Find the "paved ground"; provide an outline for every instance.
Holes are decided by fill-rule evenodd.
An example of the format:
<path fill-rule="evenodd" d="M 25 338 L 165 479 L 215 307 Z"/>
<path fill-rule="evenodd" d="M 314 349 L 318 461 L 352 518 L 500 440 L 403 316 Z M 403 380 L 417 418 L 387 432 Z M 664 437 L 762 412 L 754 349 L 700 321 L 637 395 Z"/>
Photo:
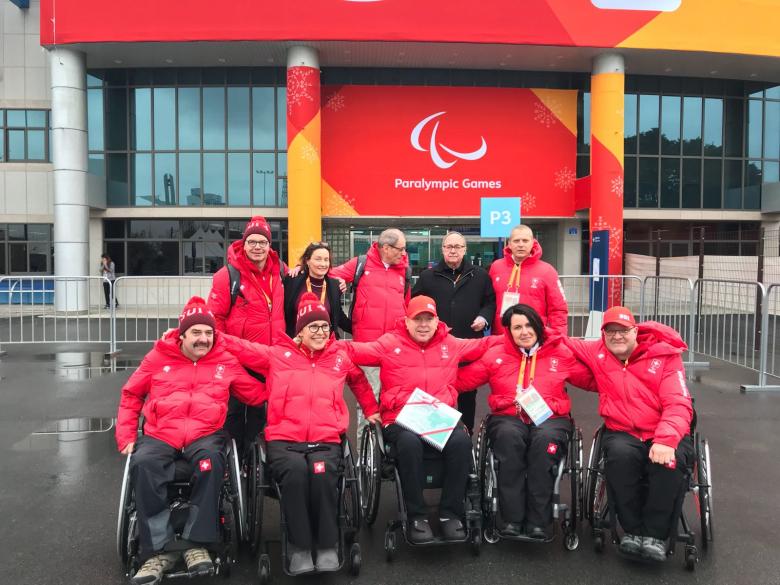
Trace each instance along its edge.
<path fill-rule="evenodd" d="M 119 388 L 130 373 L 122 367 L 132 365 L 146 347 L 121 354 L 118 371 L 101 370 L 101 355 L 79 354 L 64 346 L 10 347 L 10 354 L 0 359 L 0 568 L 0 582 L 19 584 L 120 584 L 126 582 L 115 552 L 116 510 L 123 460 L 116 452 L 112 432 L 98 432 L 111 423 L 98 420 L 115 416 Z M 715 481 L 714 492 L 716 544 L 692 574 L 685 571 L 680 555 L 661 565 L 636 564 L 619 557 L 610 545 L 602 555 L 593 552 L 591 536 L 584 529 L 579 550 L 567 553 L 558 541 L 548 546 L 502 542 L 495 546 L 485 545 L 481 557 L 474 558 L 467 547 L 444 547 L 412 550 L 402 544 L 393 565 L 385 563 L 382 538 L 384 526 L 395 510 L 394 494 L 385 489 L 375 529 L 362 531 L 364 570 L 356 580 L 345 574 L 297 579 L 299 583 L 445 583 L 456 584 L 524 582 L 609 585 L 614 584 L 780 584 L 780 557 L 777 553 L 777 528 L 780 517 L 780 501 L 774 489 L 780 482 L 780 394 L 739 394 L 739 383 L 755 382 L 755 374 L 720 363 L 690 382 L 699 413 L 700 429 L 711 441 Z M 573 397 L 577 422 L 588 436 L 597 425 L 595 397 L 578 391 Z M 255 583 L 253 562 L 246 554 L 229 580 L 237 585 Z M 78 423 L 58 420 L 92 418 L 93 433 L 31 434 L 43 430 L 77 428 Z M 292 582 L 281 574 L 277 553 L 271 560 L 275 583 Z M 267 504 L 267 524 L 273 533 L 277 532 L 275 504 Z M 480 397 L 481 414 L 485 412 L 484 395 Z M 192 585 L 210 582 L 203 578 Z M 92 368 L 73 367 L 88 363 Z"/>

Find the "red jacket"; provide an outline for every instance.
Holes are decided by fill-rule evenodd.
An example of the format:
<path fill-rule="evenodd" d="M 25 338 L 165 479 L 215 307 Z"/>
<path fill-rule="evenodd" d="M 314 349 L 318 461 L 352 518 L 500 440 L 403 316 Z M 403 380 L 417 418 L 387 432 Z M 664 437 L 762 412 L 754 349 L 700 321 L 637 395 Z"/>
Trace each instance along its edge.
<path fill-rule="evenodd" d="M 531 368 L 534 360 L 519 349 L 512 339 L 509 330 L 478 360 L 459 370 L 456 388 L 460 391 L 468 391 L 489 382 L 491 392 L 488 398 L 488 404 L 493 414 L 515 416 L 520 416 L 520 412 L 515 404 L 521 366 L 525 361 L 525 369 L 522 384 L 523 389 L 533 385 L 551 409 L 555 417 L 569 416 L 571 409 L 571 402 L 565 386 L 567 382 L 585 389 L 595 388 L 592 375 L 588 369 L 574 358 L 572 353 L 552 331 L 548 330 L 548 336 L 535 353 L 535 367 Z M 535 374 L 531 380 L 531 369 Z"/>
<path fill-rule="evenodd" d="M 268 410 L 265 439 L 298 442 L 318 442 L 339 443 L 349 424 L 349 412 L 343 397 L 344 382 L 348 382 L 366 417 L 379 411 L 372 389 L 361 370 L 352 362 L 343 348 L 344 342 L 331 337 L 324 349 L 312 354 L 284 334 L 274 346 L 266 346 L 226 335 L 226 344 L 244 366 L 267 375 Z"/>
<path fill-rule="evenodd" d="M 379 253 L 378 245 L 375 241 L 367 252 L 365 270 L 360 279 L 357 289 L 352 319 L 352 332 L 354 341 L 375 341 L 385 333 L 394 329 L 397 320 L 405 315 L 405 309 L 410 297 L 410 291 L 406 291 L 406 273 L 409 260 L 405 254 L 399 263 L 385 268 Z M 358 260 L 358 256 L 343 264 L 330 270 L 330 276 L 341 278 L 349 283 L 353 282 Z"/>
<path fill-rule="evenodd" d="M 221 334 L 215 334 L 213 348 L 195 363 L 182 353 L 177 330 L 157 342 L 122 388 L 116 427 L 116 441 L 120 451 L 136 440 L 139 415 L 142 411 L 145 418 L 144 433 L 180 449 L 200 438 L 220 430 L 225 422 L 229 394 L 233 394 L 241 401 L 254 406 L 266 400 L 263 385 L 245 371 L 234 356 L 226 351 Z"/>
<path fill-rule="evenodd" d="M 599 411 L 608 429 L 626 432 L 644 441 L 650 440 L 676 449 L 681 438 L 689 433 L 692 417 L 692 400 L 685 381 L 685 373 L 680 354 L 688 348 L 674 329 L 656 322 L 649 321 L 638 324 L 637 346 L 625 364 L 608 350 L 603 340 L 586 341 L 567 338 L 566 343 L 573 352 L 593 373 L 599 392 Z"/>
<path fill-rule="evenodd" d="M 347 348 L 354 362 L 366 366 L 380 366 L 381 391 L 380 396 L 380 410 L 383 426 L 394 422 L 416 386 L 450 406 L 455 406 L 458 394 L 455 385 L 458 362 L 476 360 L 485 352 L 491 343 L 490 336 L 479 339 L 459 339 L 449 334 L 449 328 L 441 321 L 433 337 L 426 345 L 421 345 L 412 339 L 407 330 L 403 319 L 399 319 L 393 332 L 385 334 L 375 342 L 348 344 Z"/>
<path fill-rule="evenodd" d="M 215 273 L 207 303 L 208 307 L 214 314 L 218 330 L 252 341 L 269 344 L 285 331 L 284 308 L 284 291 L 280 276 L 281 264 L 276 251 L 269 250 L 268 257 L 262 274 L 255 264 L 248 259 L 243 250 L 243 241 L 240 240 L 232 243 L 228 250 L 227 261 L 240 271 L 241 294 L 237 298 L 231 310 L 230 277 L 227 266 L 223 267 Z M 266 287 L 261 287 L 261 282 L 267 283 Z M 269 309 L 269 297 L 272 304 Z"/>
<path fill-rule="evenodd" d="M 493 334 L 501 334 L 504 329 L 501 323 L 501 312 L 503 296 L 507 290 L 520 293 L 520 303 L 530 305 L 539 313 L 545 325 L 562 335 L 567 335 L 567 326 L 568 308 L 563 289 L 556 270 L 549 264 L 541 260 L 542 248 L 535 239 L 530 254 L 520 265 L 520 282 L 519 289 L 515 286 L 508 286 L 515 264 L 509 247 L 504 248 L 504 258 L 495 260 L 492 264 L 489 271 L 496 295 L 496 314 L 492 328 Z"/>

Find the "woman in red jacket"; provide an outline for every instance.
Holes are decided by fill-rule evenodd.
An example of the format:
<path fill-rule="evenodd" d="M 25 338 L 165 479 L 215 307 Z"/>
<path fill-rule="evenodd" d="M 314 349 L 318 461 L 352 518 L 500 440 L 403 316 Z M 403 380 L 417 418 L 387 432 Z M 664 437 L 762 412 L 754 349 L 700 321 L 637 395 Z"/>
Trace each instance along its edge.
<path fill-rule="evenodd" d="M 347 381 L 370 422 L 379 422 L 378 407 L 371 388 L 361 370 L 352 361 L 332 334 L 330 315 L 314 294 L 306 293 L 302 298 L 296 321 L 296 341 L 284 335 L 274 346 L 264 346 L 225 335 L 227 346 L 243 365 L 266 376 L 268 399 L 268 421 L 265 430 L 270 468 L 274 478 L 279 483 L 288 529 L 290 560 L 288 572 L 295 574 L 317 571 L 330 571 L 338 569 L 338 468 L 342 457 L 341 438 L 348 428 L 349 412 L 343 398 L 343 385 Z M 311 555 L 313 547 L 316 551 L 316 566 Z"/>
<path fill-rule="evenodd" d="M 532 307 L 521 303 L 509 308 L 502 317 L 504 332 L 502 343 L 495 345 L 477 361 L 459 370 L 456 387 L 460 390 L 468 390 L 489 382 L 491 391 L 488 400 L 492 415 L 488 423 L 487 431 L 495 456 L 499 463 L 498 480 L 499 504 L 504 525 L 500 532 L 503 536 L 514 537 L 525 535 L 542 540 L 549 538 L 548 527 L 553 519 L 551 502 L 554 480 L 551 470 L 565 456 L 572 429 L 570 415 L 571 403 L 565 387 L 566 382 L 588 389 L 593 383 L 589 370 L 578 362 L 552 330 L 544 329 L 542 319 Z M 535 391 L 543 401 L 540 415 L 532 411 L 536 424 L 519 402 L 521 392 L 530 398 Z"/>

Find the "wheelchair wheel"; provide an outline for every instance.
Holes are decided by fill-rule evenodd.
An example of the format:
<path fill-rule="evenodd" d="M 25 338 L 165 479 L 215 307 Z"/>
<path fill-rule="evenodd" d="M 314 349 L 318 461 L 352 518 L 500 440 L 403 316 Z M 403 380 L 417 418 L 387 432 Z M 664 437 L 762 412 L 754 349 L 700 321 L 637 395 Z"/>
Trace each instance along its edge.
<path fill-rule="evenodd" d="M 568 455 L 570 463 L 569 470 L 571 493 L 571 525 L 573 530 L 576 530 L 577 522 L 582 520 L 583 516 L 583 474 L 582 433 L 580 428 L 575 427 Z"/>
<path fill-rule="evenodd" d="M 357 576 L 359 575 L 362 563 L 362 558 L 360 546 L 358 543 L 353 543 L 350 548 L 349 557 L 349 573 L 353 576 Z"/>
<path fill-rule="evenodd" d="M 604 473 L 602 466 L 601 447 L 601 439 L 604 427 L 600 427 L 594 434 L 594 436 L 589 456 L 588 466 L 585 472 L 585 487 L 584 492 L 585 504 L 583 507 L 585 516 L 593 529 L 599 521 L 606 509 L 606 483 Z"/>
<path fill-rule="evenodd" d="M 247 450 L 247 462 L 246 466 L 247 480 L 247 531 L 246 538 L 253 556 L 257 554 L 261 545 L 261 539 L 263 515 L 264 493 L 263 487 L 265 480 L 265 467 L 260 454 L 260 446 L 255 440 Z"/>
<path fill-rule="evenodd" d="M 123 566 L 127 567 L 129 556 L 128 546 L 129 536 L 129 523 L 130 513 L 129 509 L 131 497 L 132 489 L 130 485 L 130 463 L 132 455 L 127 455 L 125 463 L 118 510 L 116 539 L 117 553 Z"/>
<path fill-rule="evenodd" d="M 380 437 L 375 426 L 370 424 L 363 427 L 358 475 L 360 483 L 360 506 L 365 523 L 370 526 L 375 522 L 378 511 L 381 487 L 381 464 L 382 456 L 379 444 Z"/>
<path fill-rule="evenodd" d="M 388 529 L 385 533 L 385 537 L 384 546 L 386 554 L 386 562 L 393 562 L 397 548 L 397 535 L 395 531 Z"/>
<path fill-rule="evenodd" d="M 230 481 L 230 490 L 233 497 L 233 511 L 235 518 L 234 537 L 239 544 L 245 537 L 246 532 L 245 511 L 245 496 L 243 489 L 241 478 L 241 465 L 239 460 L 237 447 L 235 439 L 231 439 L 230 446 L 227 453 L 228 459 L 228 466 Z"/>
<path fill-rule="evenodd" d="M 223 534 L 223 541 L 225 544 L 225 558 L 220 572 L 226 577 L 230 577 L 230 569 L 232 564 L 237 562 L 239 554 L 240 536 L 240 532 L 238 524 L 238 503 L 236 499 L 228 496 L 223 498 L 222 505 L 221 523 Z"/>
<path fill-rule="evenodd" d="M 702 438 L 696 433 L 696 460 L 695 479 L 697 483 L 697 509 L 700 519 L 702 547 L 706 549 L 713 540 L 712 501 L 712 472 L 709 445 L 707 440 Z"/>
<path fill-rule="evenodd" d="M 361 492 L 355 466 L 354 460 L 352 456 L 351 449 L 347 449 L 344 473 L 344 491 L 343 495 L 344 501 L 344 506 L 345 528 L 353 534 L 357 532 L 360 528 L 361 522 Z"/>
<path fill-rule="evenodd" d="M 270 558 L 267 554 L 263 554 L 259 556 L 258 565 L 258 577 L 260 585 L 266 585 L 270 583 L 271 577 L 270 562 Z"/>

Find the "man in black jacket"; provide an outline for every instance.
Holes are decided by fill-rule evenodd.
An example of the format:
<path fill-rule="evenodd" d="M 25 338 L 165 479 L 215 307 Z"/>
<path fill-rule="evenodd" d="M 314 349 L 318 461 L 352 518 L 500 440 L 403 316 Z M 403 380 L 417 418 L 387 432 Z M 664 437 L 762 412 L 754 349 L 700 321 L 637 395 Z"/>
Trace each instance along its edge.
<path fill-rule="evenodd" d="M 465 256 L 467 248 L 465 239 L 459 232 L 448 232 L 442 243 L 442 259 L 432 268 L 422 272 L 412 292 L 412 296 L 427 295 L 436 301 L 439 319 L 451 327 L 453 336 L 463 338 L 481 338 L 495 312 L 495 294 L 489 276 L 483 268 L 473 265 Z M 459 395 L 458 405 L 463 421 L 471 432 L 474 426 L 476 395 L 475 390 Z"/>

